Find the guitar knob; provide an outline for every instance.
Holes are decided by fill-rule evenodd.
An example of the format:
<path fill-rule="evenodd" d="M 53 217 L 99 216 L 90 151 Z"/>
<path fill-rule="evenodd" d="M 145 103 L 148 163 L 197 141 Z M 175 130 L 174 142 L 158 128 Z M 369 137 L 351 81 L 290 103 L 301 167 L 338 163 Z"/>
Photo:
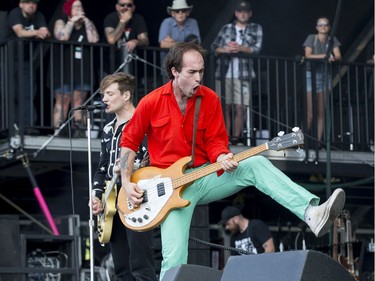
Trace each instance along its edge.
<path fill-rule="evenodd" d="M 143 217 L 146 221 L 147 219 L 148 221 L 149 217 L 148 215 L 144 215 Z"/>
<path fill-rule="evenodd" d="M 130 219 L 133 221 L 131 222 L 136 223 L 136 218 L 134 217 Z"/>
<path fill-rule="evenodd" d="M 142 218 L 138 218 L 138 222 L 141 223 L 142 223 L 143 219 Z"/>

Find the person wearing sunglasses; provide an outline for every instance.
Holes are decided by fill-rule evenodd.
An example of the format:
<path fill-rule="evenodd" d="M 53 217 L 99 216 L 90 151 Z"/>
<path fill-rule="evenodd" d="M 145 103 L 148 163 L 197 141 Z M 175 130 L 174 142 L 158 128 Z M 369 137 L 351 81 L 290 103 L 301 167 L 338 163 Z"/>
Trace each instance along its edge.
<path fill-rule="evenodd" d="M 118 0 L 115 6 L 116 11 L 111 13 L 105 17 L 104 22 L 104 31 L 107 42 L 112 45 L 116 43 L 119 50 L 125 47 L 127 52 L 133 52 L 136 47 L 141 46 L 148 46 L 149 42 L 147 27 L 144 18 L 139 14 L 135 13 L 135 9 L 136 7 L 133 0 Z"/>
<path fill-rule="evenodd" d="M 169 48 L 173 46 L 178 42 L 184 42 L 188 40 L 194 40 L 198 43 L 201 43 L 200 33 L 197 21 L 189 16 L 193 8 L 193 6 L 188 5 L 185 0 L 174 0 L 172 6 L 167 6 L 167 13 L 171 16 L 165 19 L 164 19 L 160 27 L 159 34 L 159 43 L 161 48 Z"/>
<path fill-rule="evenodd" d="M 329 34 L 330 30 L 330 24 L 329 19 L 325 17 L 322 17 L 317 20 L 316 28 L 317 34 L 310 34 L 308 36 L 303 44 L 305 54 L 305 58 L 312 59 L 318 59 L 321 61 L 314 64 L 311 62 L 306 63 L 306 81 L 307 103 L 307 129 L 309 133 L 311 129 L 313 121 L 313 104 L 312 81 L 312 73 L 315 73 L 315 92 L 314 96 L 316 100 L 317 126 L 317 140 L 319 141 L 323 138 L 324 124 L 324 106 L 325 100 L 323 79 L 325 78 L 329 79 L 329 77 L 324 77 L 321 60 L 325 58 L 330 38 Z M 333 45 L 332 52 L 328 58 L 329 62 L 337 61 L 341 60 L 340 43 L 335 36 L 333 39 Z M 326 82 L 330 83 L 329 80 Z"/>
<path fill-rule="evenodd" d="M 172 6 L 167 6 L 167 13 L 171 16 L 164 19 L 161 24 L 159 31 L 159 42 L 160 48 L 170 48 L 174 46 L 178 42 L 186 42 L 193 41 L 199 44 L 201 43 L 200 33 L 197 21 L 194 19 L 189 17 L 193 9 L 193 5 L 189 6 L 185 0 L 173 0 Z M 163 83 L 166 83 L 169 79 L 163 70 L 162 75 Z M 160 55 L 160 61 L 163 62 L 166 55 L 166 51 L 162 51 Z"/>

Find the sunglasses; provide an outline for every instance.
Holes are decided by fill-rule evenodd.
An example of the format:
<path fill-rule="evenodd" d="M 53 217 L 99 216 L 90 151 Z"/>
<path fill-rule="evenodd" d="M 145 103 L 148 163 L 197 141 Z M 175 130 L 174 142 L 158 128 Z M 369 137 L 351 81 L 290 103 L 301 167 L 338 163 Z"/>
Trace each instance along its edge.
<path fill-rule="evenodd" d="M 327 27 L 330 25 L 328 24 L 317 24 L 318 27 Z"/>
<path fill-rule="evenodd" d="M 131 3 L 117 3 L 117 5 L 121 6 L 119 7 L 123 7 L 132 8 L 133 6 L 133 4 Z"/>
<path fill-rule="evenodd" d="M 181 13 L 187 13 L 188 11 L 188 9 L 180 9 L 176 10 L 171 10 L 174 12 L 178 14 Z"/>

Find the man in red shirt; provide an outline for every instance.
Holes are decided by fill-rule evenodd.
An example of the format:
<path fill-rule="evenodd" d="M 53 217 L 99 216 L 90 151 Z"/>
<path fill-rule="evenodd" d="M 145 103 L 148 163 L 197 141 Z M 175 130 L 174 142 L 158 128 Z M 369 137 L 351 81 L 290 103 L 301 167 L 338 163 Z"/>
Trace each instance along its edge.
<path fill-rule="evenodd" d="M 151 165 L 160 168 L 167 168 L 181 158 L 192 155 L 192 146 L 195 102 L 197 97 L 201 96 L 201 104 L 196 136 L 195 159 L 191 170 L 195 170 L 208 163 L 220 162 L 223 172 L 209 174 L 195 181 L 183 192 L 182 198 L 191 201 L 189 206 L 172 210 L 161 224 L 162 248 L 163 259 L 160 280 L 167 269 L 187 263 L 189 230 L 191 219 L 196 204 L 206 204 L 229 196 L 246 187 L 254 186 L 271 197 L 307 223 L 316 236 L 320 236 L 326 233 L 344 206 L 345 194 L 342 189 L 336 189 L 330 198 L 323 204 L 319 206 L 319 198 L 295 183 L 262 156 L 253 156 L 239 163 L 233 160 L 233 155 L 228 148 L 228 140 L 219 97 L 215 92 L 201 84 L 203 76 L 205 51 L 202 47 L 194 43 L 177 43 L 169 52 L 164 62 L 164 66 L 171 81 L 150 93 L 142 99 L 136 109 L 132 118 L 127 127 L 127 134 L 123 134 L 120 145 L 122 149 L 120 162 L 122 186 L 125 190 L 128 202 L 135 207 L 141 204 L 143 200 L 143 190 L 130 180 L 133 168 L 135 154 L 145 135 L 148 135 L 148 145 Z"/>

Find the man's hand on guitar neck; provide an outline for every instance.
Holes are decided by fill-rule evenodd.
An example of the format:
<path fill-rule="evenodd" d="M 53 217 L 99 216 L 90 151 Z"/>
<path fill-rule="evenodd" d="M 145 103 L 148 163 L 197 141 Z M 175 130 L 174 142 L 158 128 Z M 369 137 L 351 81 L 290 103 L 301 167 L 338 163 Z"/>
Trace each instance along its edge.
<path fill-rule="evenodd" d="M 103 212 L 103 205 L 100 199 L 96 197 L 93 197 L 92 200 L 92 211 L 94 215 L 101 214 L 99 213 Z"/>
<path fill-rule="evenodd" d="M 126 189 L 125 190 L 127 197 L 128 202 L 134 207 L 136 207 L 140 204 L 141 204 L 143 200 L 143 196 L 144 190 L 139 188 L 136 184 L 131 182 L 127 182 L 126 184 L 121 187 Z"/>
<path fill-rule="evenodd" d="M 225 172 L 231 172 L 235 171 L 238 166 L 238 162 L 234 161 L 233 158 L 233 153 L 230 153 L 226 154 L 220 154 L 217 158 L 217 162 L 221 162 L 222 167 Z"/>

